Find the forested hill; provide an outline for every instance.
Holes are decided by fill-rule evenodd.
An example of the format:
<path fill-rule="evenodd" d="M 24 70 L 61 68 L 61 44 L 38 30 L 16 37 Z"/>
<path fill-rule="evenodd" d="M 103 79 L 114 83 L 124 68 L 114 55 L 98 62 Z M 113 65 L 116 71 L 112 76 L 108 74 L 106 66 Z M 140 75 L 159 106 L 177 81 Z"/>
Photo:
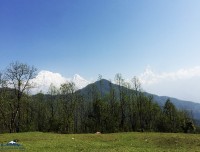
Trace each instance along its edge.
<path fill-rule="evenodd" d="M 183 111 L 176 107 L 174 103 L 178 102 L 172 98 L 171 100 L 166 97 L 160 97 L 146 93 L 142 93 L 137 79 L 135 82 L 135 91 L 131 90 L 128 84 L 124 84 L 119 78 L 116 85 L 107 80 L 103 79 L 89 85 L 82 89 L 75 92 L 73 83 L 64 84 L 58 89 L 52 85 L 49 90 L 49 94 L 44 94 L 40 93 L 35 95 L 28 95 L 15 89 L 1 88 L 0 91 L 0 133 L 11 132 L 38 131 L 47 132 L 70 133 L 93 133 L 98 131 L 106 133 L 117 132 L 147 131 L 166 132 L 194 132 L 196 124 L 194 122 L 190 114 L 186 111 Z M 198 115 L 198 111 L 194 111 L 195 117 L 196 119 Z M 191 103 L 182 101 L 182 107 L 187 106 L 183 103 Z M 186 107 L 186 110 L 191 107 L 193 108 L 192 104 Z M 17 95 L 21 95 L 20 101 Z"/>
<path fill-rule="evenodd" d="M 152 96 L 154 101 L 160 105 L 162 108 L 167 100 L 167 99 L 171 99 L 170 100 L 178 109 L 187 110 L 188 112 L 192 112 L 194 119 L 200 119 L 200 103 L 194 103 L 196 102 L 182 100 L 171 97 L 165 96 L 160 96 L 146 92 L 143 92 L 145 96 Z M 90 84 L 84 88 L 78 91 L 80 93 L 86 96 L 88 96 L 92 90 L 96 89 L 97 90 L 104 96 L 108 95 L 110 92 L 111 88 L 115 90 L 115 92 L 119 97 L 119 86 L 116 84 L 112 83 L 112 82 L 105 79 L 104 79 L 97 81 L 91 84 Z M 123 89 L 129 92 L 130 93 L 134 90 L 130 89 L 129 89 L 125 87 L 120 87 Z"/>
<path fill-rule="evenodd" d="M 102 96 L 105 96 L 110 93 L 110 90 L 113 89 L 115 90 L 116 94 L 119 94 L 119 86 L 113 83 L 112 82 L 105 79 L 104 79 L 97 81 L 88 85 L 82 89 L 78 90 L 77 92 L 82 94 L 83 95 L 88 96 L 92 90 L 95 90 L 100 92 Z M 124 86 L 123 89 L 126 89 Z"/>

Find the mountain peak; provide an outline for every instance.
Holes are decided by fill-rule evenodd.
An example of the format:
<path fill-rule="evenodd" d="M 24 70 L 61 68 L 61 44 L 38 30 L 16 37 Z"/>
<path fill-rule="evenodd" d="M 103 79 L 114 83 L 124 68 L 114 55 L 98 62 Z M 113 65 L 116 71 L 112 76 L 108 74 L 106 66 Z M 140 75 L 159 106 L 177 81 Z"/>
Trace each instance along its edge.
<path fill-rule="evenodd" d="M 81 75 L 76 74 L 73 76 L 73 80 L 82 80 L 85 79 L 80 76 Z"/>
<path fill-rule="evenodd" d="M 88 85 L 90 82 L 86 80 L 79 75 L 77 74 L 75 74 L 72 80 L 72 82 L 74 82 L 77 89 L 81 89 Z"/>

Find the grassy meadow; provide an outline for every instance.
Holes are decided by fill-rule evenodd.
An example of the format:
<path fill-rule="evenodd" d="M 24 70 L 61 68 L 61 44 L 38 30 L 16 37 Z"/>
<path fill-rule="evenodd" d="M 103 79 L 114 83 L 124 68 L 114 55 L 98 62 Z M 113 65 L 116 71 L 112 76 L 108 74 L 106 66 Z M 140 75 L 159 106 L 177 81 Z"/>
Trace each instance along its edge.
<path fill-rule="evenodd" d="M 141 133 L 137 132 L 131 133 L 124 133 L 102 134 L 57 134 L 51 133 L 31 132 L 26 133 L 1 134 L 0 135 L 0 143 L 5 144 L 10 141 L 14 139 L 19 139 L 18 143 L 23 145 L 25 149 L 24 151 L 33 152 L 31 151 L 46 152 L 77 152 L 81 151 L 86 152 L 120 152 L 160 152 L 176 151 L 185 152 L 192 151 L 196 152 L 200 151 L 200 134 L 191 134 L 169 133 Z M 21 151 L 23 150 L 10 150 L 1 148 L 0 151 Z"/>

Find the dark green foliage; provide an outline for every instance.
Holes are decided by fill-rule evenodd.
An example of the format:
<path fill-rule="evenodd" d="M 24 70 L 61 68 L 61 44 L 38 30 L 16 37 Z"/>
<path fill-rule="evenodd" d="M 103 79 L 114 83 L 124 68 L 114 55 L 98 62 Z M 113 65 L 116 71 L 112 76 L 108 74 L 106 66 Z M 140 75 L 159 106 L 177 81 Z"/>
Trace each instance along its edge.
<path fill-rule="evenodd" d="M 100 78 L 100 80 L 95 83 L 88 86 L 84 89 L 75 92 L 75 87 L 73 83 L 64 84 L 57 90 L 52 84 L 49 89 L 48 96 L 41 93 L 32 96 L 22 93 L 20 97 L 20 106 L 19 102 L 15 102 L 17 98 L 15 89 L 9 89 L 3 86 L 3 81 L 1 81 L 0 98 L 0 132 L 16 132 L 14 120 L 13 119 L 16 114 L 14 110 L 18 107 L 20 110 L 20 123 L 19 127 L 21 132 L 28 131 L 56 132 L 61 133 L 82 133 L 101 132 L 108 133 L 112 132 L 149 131 L 172 132 L 194 132 L 195 128 L 192 117 L 188 112 L 178 110 L 170 100 L 168 99 L 162 109 L 154 100 L 152 96 L 148 96 L 141 91 L 140 84 L 137 78 L 133 78 L 133 88 L 130 88 L 129 84 L 125 83 L 121 75 L 119 73 L 116 77 L 116 82 L 118 85 L 112 83 L 106 80 Z"/>

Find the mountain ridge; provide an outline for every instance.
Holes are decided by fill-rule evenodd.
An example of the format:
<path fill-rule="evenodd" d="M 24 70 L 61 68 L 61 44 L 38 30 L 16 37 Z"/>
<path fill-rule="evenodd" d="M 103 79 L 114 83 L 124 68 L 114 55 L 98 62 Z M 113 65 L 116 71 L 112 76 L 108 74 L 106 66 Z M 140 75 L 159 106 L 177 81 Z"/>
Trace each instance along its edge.
<path fill-rule="evenodd" d="M 160 105 L 161 107 L 164 106 L 165 103 L 167 99 L 171 99 L 170 100 L 177 108 L 182 110 L 186 110 L 190 112 L 192 111 L 192 113 L 194 117 L 194 119 L 199 119 L 200 117 L 200 103 L 195 103 L 197 102 L 183 100 L 172 97 L 166 96 L 159 96 L 155 94 L 153 94 L 146 92 L 142 92 L 147 96 L 152 96 L 154 101 Z M 83 88 L 79 90 L 78 89 L 79 93 L 81 93 L 87 95 L 90 90 L 91 90 L 93 86 L 96 86 L 99 91 L 101 89 L 102 94 L 105 95 L 109 93 L 110 89 L 110 85 L 112 85 L 113 89 L 115 89 L 115 90 L 118 95 L 119 91 L 118 89 L 119 87 L 118 85 L 113 83 L 108 80 L 104 79 L 100 80 L 90 84 Z M 125 89 L 126 89 L 131 92 L 132 90 L 123 86 L 121 86 Z"/>
<path fill-rule="evenodd" d="M 100 90 L 101 87 L 101 94 L 105 95 L 109 93 L 110 87 L 111 86 L 115 89 L 117 94 L 119 93 L 118 88 L 120 87 L 116 84 L 111 82 L 111 81 L 104 79 L 102 79 L 93 83 L 91 83 L 77 74 L 75 74 L 73 78 L 66 78 L 59 74 L 60 73 L 55 73 L 48 71 L 43 70 L 38 73 L 38 74 L 34 80 L 31 80 L 32 84 L 33 82 L 35 86 L 36 87 L 31 90 L 33 95 L 34 94 L 41 92 L 45 94 L 48 93 L 48 89 L 52 83 L 55 87 L 59 88 L 61 84 L 66 83 L 72 82 L 75 84 L 75 88 L 78 92 L 82 93 L 87 92 L 92 89 L 92 86 L 95 85 Z M 199 119 L 200 117 L 200 103 L 195 102 L 193 101 L 189 101 L 178 99 L 173 97 L 165 96 L 158 96 L 158 95 L 146 92 L 142 92 L 147 96 L 153 96 L 154 101 L 156 102 L 161 106 L 163 106 L 166 100 L 170 99 L 175 106 L 180 109 L 185 109 L 189 111 L 192 111 L 193 114 L 195 119 Z"/>

